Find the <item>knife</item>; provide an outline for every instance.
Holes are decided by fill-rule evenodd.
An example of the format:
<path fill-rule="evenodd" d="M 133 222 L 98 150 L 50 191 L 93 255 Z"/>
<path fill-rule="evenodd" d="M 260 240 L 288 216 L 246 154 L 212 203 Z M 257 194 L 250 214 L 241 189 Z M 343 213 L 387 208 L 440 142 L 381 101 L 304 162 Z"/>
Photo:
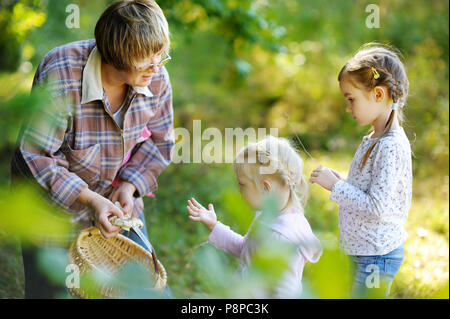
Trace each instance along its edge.
<path fill-rule="evenodd" d="M 114 217 L 110 218 L 111 223 L 112 223 L 125 229 L 125 230 L 132 231 L 140 238 L 146 247 L 150 252 L 152 256 L 153 261 L 156 273 L 159 274 L 158 260 L 155 252 L 149 240 L 141 230 L 139 227 L 132 223 L 128 223 L 127 224 L 128 220 L 115 218 Z M 118 208 L 122 209 L 121 203 L 117 201 L 115 204 Z"/>
<path fill-rule="evenodd" d="M 131 227 L 130 229 L 143 241 L 145 245 L 149 250 L 152 256 L 153 261 L 156 273 L 158 274 L 159 273 L 159 269 L 158 265 L 157 258 L 156 254 L 150 242 L 143 232 L 137 227 Z"/>

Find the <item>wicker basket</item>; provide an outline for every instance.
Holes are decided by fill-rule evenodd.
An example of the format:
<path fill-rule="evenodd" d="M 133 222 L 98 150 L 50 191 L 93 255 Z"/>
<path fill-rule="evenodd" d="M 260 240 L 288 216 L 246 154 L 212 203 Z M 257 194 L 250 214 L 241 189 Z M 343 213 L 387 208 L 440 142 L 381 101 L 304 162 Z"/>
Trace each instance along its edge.
<path fill-rule="evenodd" d="M 167 275 L 165 269 L 159 260 L 152 258 L 152 255 L 141 246 L 130 239 L 120 234 L 112 238 L 107 239 L 103 237 L 98 228 L 92 227 L 81 231 L 77 238 L 72 243 L 69 250 L 69 258 L 70 262 L 77 265 L 80 271 L 80 275 L 91 270 L 96 270 L 105 273 L 105 269 L 109 275 L 121 270 L 126 263 L 132 261 L 139 263 L 149 270 L 149 275 L 153 276 L 155 287 L 149 287 L 161 292 L 165 288 L 167 280 Z M 72 295 L 83 298 L 90 298 L 100 296 L 106 298 L 121 298 L 123 293 L 115 287 L 109 286 L 106 284 L 96 289 L 95 293 L 79 288 L 69 288 L 68 290 Z M 155 270 L 154 259 L 157 263 L 156 272 Z"/>

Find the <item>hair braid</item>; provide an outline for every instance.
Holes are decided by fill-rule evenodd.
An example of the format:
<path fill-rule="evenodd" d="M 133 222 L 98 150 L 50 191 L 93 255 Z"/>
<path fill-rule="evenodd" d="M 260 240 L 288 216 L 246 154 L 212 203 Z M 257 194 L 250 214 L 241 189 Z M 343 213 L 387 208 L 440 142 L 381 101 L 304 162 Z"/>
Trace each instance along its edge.
<path fill-rule="evenodd" d="M 258 181 L 264 178 L 265 174 L 260 171 L 261 166 L 274 168 L 270 175 L 279 179 L 284 184 L 289 186 L 289 199 L 286 207 L 293 205 L 297 207 L 303 207 L 308 196 L 309 190 L 309 186 L 302 174 L 303 170 L 303 160 L 291 145 L 287 139 L 268 136 L 257 143 L 250 144 L 240 152 L 237 156 L 234 164 L 234 168 L 237 176 L 243 172 L 249 177 Z M 252 156 L 256 156 L 256 165 L 250 165 Z"/>
<path fill-rule="evenodd" d="M 386 86 L 390 97 L 394 103 L 398 103 L 400 107 L 390 113 L 389 118 L 381 135 L 366 152 L 361 163 L 361 169 L 363 168 L 370 154 L 380 139 L 386 135 L 390 130 L 394 121 L 394 117 L 396 114 L 400 124 L 403 122 L 403 115 L 402 108 L 405 104 L 408 93 L 409 83 L 404 66 L 399 57 L 400 53 L 395 49 L 391 47 L 384 47 L 373 43 L 366 45 L 347 62 L 341 70 L 338 77 L 338 81 L 342 81 L 344 78 L 349 76 L 366 89 L 371 90 L 378 86 L 382 85 Z M 374 68 L 380 76 L 377 78 L 373 77 L 372 68 Z"/>

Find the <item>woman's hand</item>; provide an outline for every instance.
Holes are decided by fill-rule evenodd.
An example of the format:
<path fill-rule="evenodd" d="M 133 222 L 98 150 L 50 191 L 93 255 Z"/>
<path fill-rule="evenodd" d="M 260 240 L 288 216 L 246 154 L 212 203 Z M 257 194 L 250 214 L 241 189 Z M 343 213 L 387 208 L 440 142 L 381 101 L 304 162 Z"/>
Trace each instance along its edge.
<path fill-rule="evenodd" d="M 133 184 L 128 182 L 122 181 L 118 187 L 114 189 L 111 195 L 111 200 L 114 204 L 117 201 L 121 204 L 123 212 L 127 215 L 134 217 L 139 217 L 137 216 L 132 216 L 133 209 L 134 203 L 134 199 L 133 195 L 136 189 L 136 188 Z"/>
<path fill-rule="evenodd" d="M 330 191 L 331 191 L 337 181 L 341 179 L 337 176 L 340 176 L 340 174 L 326 167 L 320 166 L 317 168 L 311 173 L 310 180 L 311 183 L 317 183 L 324 188 Z"/>
<path fill-rule="evenodd" d="M 90 205 L 93 211 L 94 224 L 100 231 L 105 238 L 111 238 L 116 236 L 120 231 L 121 227 L 114 225 L 109 221 L 109 216 L 114 215 L 120 218 L 123 218 L 123 214 L 121 210 L 110 201 L 102 196 L 100 196 L 93 200 Z"/>
<path fill-rule="evenodd" d="M 81 193 L 77 200 L 81 203 L 91 208 L 93 212 L 93 216 L 94 224 L 100 231 L 105 238 L 110 238 L 116 236 L 122 228 L 112 224 L 109 220 L 110 215 L 114 215 L 120 218 L 123 218 L 123 214 L 121 210 L 117 207 L 108 199 L 92 191 L 87 188 L 85 188 Z"/>
<path fill-rule="evenodd" d="M 192 200 L 188 200 L 188 204 L 187 209 L 190 214 L 189 217 L 192 220 L 202 222 L 211 232 L 217 222 L 217 218 L 212 204 L 208 204 L 208 209 L 205 208 L 200 204 L 193 198 L 190 199 Z"/>

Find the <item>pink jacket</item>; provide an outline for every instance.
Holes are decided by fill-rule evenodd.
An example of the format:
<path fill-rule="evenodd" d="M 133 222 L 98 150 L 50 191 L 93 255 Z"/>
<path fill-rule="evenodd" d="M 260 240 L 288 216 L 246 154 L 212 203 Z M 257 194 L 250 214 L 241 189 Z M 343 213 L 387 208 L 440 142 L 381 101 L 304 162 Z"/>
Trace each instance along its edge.
<path fill-rule="evenodd" d="M 321 243 L 313 233 L 309 224 L 302 210 L 297 209 L 293 209 L 288 212 L 281 214 L 269 225 L 273 239 L 283 242 L 292 243 L 297 246 L 296 251 L 290 262 L 290 266 L 275 289 L 275 295 L 271 295 L 260 290 L 253 292 L 251 297 L 258 298 L 299 298 L 302 292 L 302 275 L 304 266 L 308 261 L 314 263 L 318 261 L 322 253 Z M 249 230 L 245 236 L 236 233 L 230 229 L 231 228 L 218 221 L 209 236 L 208 240 L 212 245 L 228 254 L 240 258 L 239 270 L 243 275 L 251 263 L 252 242 L 248 236 L 253 225 L 260 215 L 262 213 L 258 211 Z"/>

